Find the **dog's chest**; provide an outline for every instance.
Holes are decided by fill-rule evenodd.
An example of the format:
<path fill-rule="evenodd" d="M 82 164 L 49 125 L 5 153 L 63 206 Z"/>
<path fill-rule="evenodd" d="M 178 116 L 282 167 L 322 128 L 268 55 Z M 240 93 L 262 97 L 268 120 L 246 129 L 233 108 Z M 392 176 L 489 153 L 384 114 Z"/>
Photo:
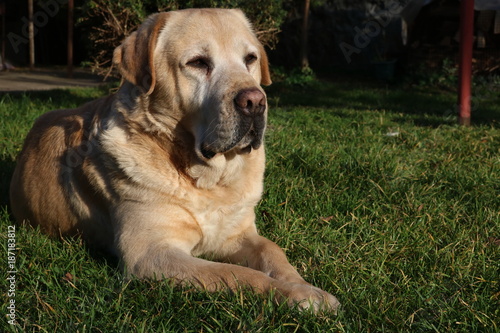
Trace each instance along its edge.
<path fill-rule="evenodd" d="M 212 197 L 203 199 L 198 202 L 197 209 L 193 210 L 193 215 L 201 232 L 201 237 L 197 245 L 193 250 L 193 255 L 198 255 L 210 253 L 216 254 L 223 250 L 227 243 L 241 235 L 244 231 L 254 227 L 254 207 L 260 197 L 260 191 L 256 187 L 253 191 L 245 192 L 235 191 L 229 195 L 216 198 Z"/>
<path fill-rule="evenodd" d="M 237 236 L 245 227 L 248 222 L 245 218 L 245 215 L 248 215 L 248 209 L 241 208 L 237 210 L 233 208 L 230 212 L 222 210 L 218 211 L 210 211 L 199 215 L 197 220 L 202 233 L 202 236 L 197 246 L 193 249 L 194 255 L 199 255 L 207 253 L 215 253 L 222 249 L 226 242 L 233 237 Z"/>

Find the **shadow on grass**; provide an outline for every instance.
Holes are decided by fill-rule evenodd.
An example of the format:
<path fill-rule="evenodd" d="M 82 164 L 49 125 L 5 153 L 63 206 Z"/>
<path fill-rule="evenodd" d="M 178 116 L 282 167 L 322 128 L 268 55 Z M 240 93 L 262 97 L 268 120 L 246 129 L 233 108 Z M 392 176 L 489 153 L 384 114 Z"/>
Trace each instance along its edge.
<path fill-rule="evenodd" d="M 455 124 L 457 119 L 456 92 L 446 91 L 431 87 L 405 87 L 396 83 L 388 84 L 370 80 L 362 80 L 355 78 L 350 80 L 348 75 L 330 80 L 319 80 L 304 86 L 293 86 L 276 83 L 266 89 L 270 102 L 270 107 L 277 106 L 283 107 L 290 106 L 301 106 L 331 108 L 333 112 L 338 112 L 343 109 L 362 111 L 382 110 L 394 114 L 394 122 L 411 122 L 418 126 L 435 127 L 446 124 Z M 499 90 L 497 86 L 493 91 L 472 94 L 472 124 L 492 126 L 496 128 L 500 127 L 500 99 L 498 92 Z"/>
<path fill-rule="evenodd" d="M 35 103 L 48 103 L 56 108 L 64 108 L 64 105 L 82 105 L 87 102 L 100 97 L 112 93 L 116 86 L 114 82 L 113 84 L 105 84 L 91 88 L 56 89 L 50 90 L 21 92 L 17 91 L 4 93 L 5 96 L 10 96 L 10 100 L 14 102 L 19 101 L 23 99 L 28 98 Z"/>

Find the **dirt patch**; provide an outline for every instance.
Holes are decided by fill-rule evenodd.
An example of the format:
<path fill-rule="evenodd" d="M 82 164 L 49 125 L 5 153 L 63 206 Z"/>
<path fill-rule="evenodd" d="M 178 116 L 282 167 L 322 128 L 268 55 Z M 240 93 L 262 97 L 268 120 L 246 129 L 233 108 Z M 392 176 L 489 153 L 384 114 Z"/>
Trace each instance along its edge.
<path fill-rule="evenodd" d="M 108 83 L 110 81 L 104 82 L 103 77 L 96 75 L 82 69 L 75 69 L 72 78 L 68 78 L 66 71 L 62 69 L 37 69 L 33 71 L 29 71 L 24 69 L 16 69 L 14 70 L 4 71 L 0 72 L 0 92 L 26 91 L 41 90 L 46 90 L 77 87 L 94 87 Z"/>

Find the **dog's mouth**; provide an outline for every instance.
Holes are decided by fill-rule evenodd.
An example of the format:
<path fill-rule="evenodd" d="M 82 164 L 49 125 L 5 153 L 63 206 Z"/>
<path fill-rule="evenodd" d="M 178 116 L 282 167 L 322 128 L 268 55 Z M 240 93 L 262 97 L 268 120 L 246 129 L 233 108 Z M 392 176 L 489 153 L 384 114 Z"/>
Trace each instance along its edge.
<path fill-rule="evenodd" d="M 201 150 L 200 150 L 203 157 L 208 160 L 212 159 L 214 157 L 219 154 L 224 154 L 234 150 L 239 154 L 246 154 L 251 153 L 252 149 L 256 149 L 259 147 L 256 147 L 251 144 L 244 147 L 236 149 L 229 149 L 226 151 L 217 152 L 213 150 L 208 149 L 202 146 Z"/>
<path fill-rule="evenodd" d="M 252 126 L 246 133 L 229 144 L 221 142 L 215 143 L 210 144 L 205 142 L 201 143 L 200 150 L 201 155 L 206 159 L 209 160 L 213 158 L 219 154 L 225 154 L 233 151 L 238 154 L 246 154 L 250 153 L 254 149 L 258 149 L 262 145 L 263 137 L 264 127 L 254 128 L 257 126 Z"/>

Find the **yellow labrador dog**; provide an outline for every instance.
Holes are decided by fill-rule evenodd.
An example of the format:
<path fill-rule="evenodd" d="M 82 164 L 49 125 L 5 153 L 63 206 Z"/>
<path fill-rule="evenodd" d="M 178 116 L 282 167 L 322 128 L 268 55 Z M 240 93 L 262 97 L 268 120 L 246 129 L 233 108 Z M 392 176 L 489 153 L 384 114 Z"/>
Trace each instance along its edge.
<path fill-rule="evenodd" d="M 274 290 L 277 299 L 306 308 L 335 311 L 339 304 L 334 296 L 307 283 L 288 262 L 283 252 L 276 244 L 257 234 L 254 209 L 262 194 L 265 157 L 263 142 L 267 112 L 266 96 L 261 86 L 271 84 L 266 54 L 241 10 L 195 9 L 155 14 L 151 16 L 115 50 L 113 60 L 125 80 L 116 94 L 89 103 L 77 109 L 52 111 L 40 117 L 27 137 L 13 176 L 11 187 L 12 211 L 19 222 L 28 221 L 50 235 L 59 236 L 79 234 L 91 245 L 108 248 L 119 257 L 127 273 L 142 278 L 168 278 L 179 284 L 189 284 L 211 291 L 228 289 L 247 288 L 263 293 Z M 216 258 L 219 263 L 199 258 Z"/>

